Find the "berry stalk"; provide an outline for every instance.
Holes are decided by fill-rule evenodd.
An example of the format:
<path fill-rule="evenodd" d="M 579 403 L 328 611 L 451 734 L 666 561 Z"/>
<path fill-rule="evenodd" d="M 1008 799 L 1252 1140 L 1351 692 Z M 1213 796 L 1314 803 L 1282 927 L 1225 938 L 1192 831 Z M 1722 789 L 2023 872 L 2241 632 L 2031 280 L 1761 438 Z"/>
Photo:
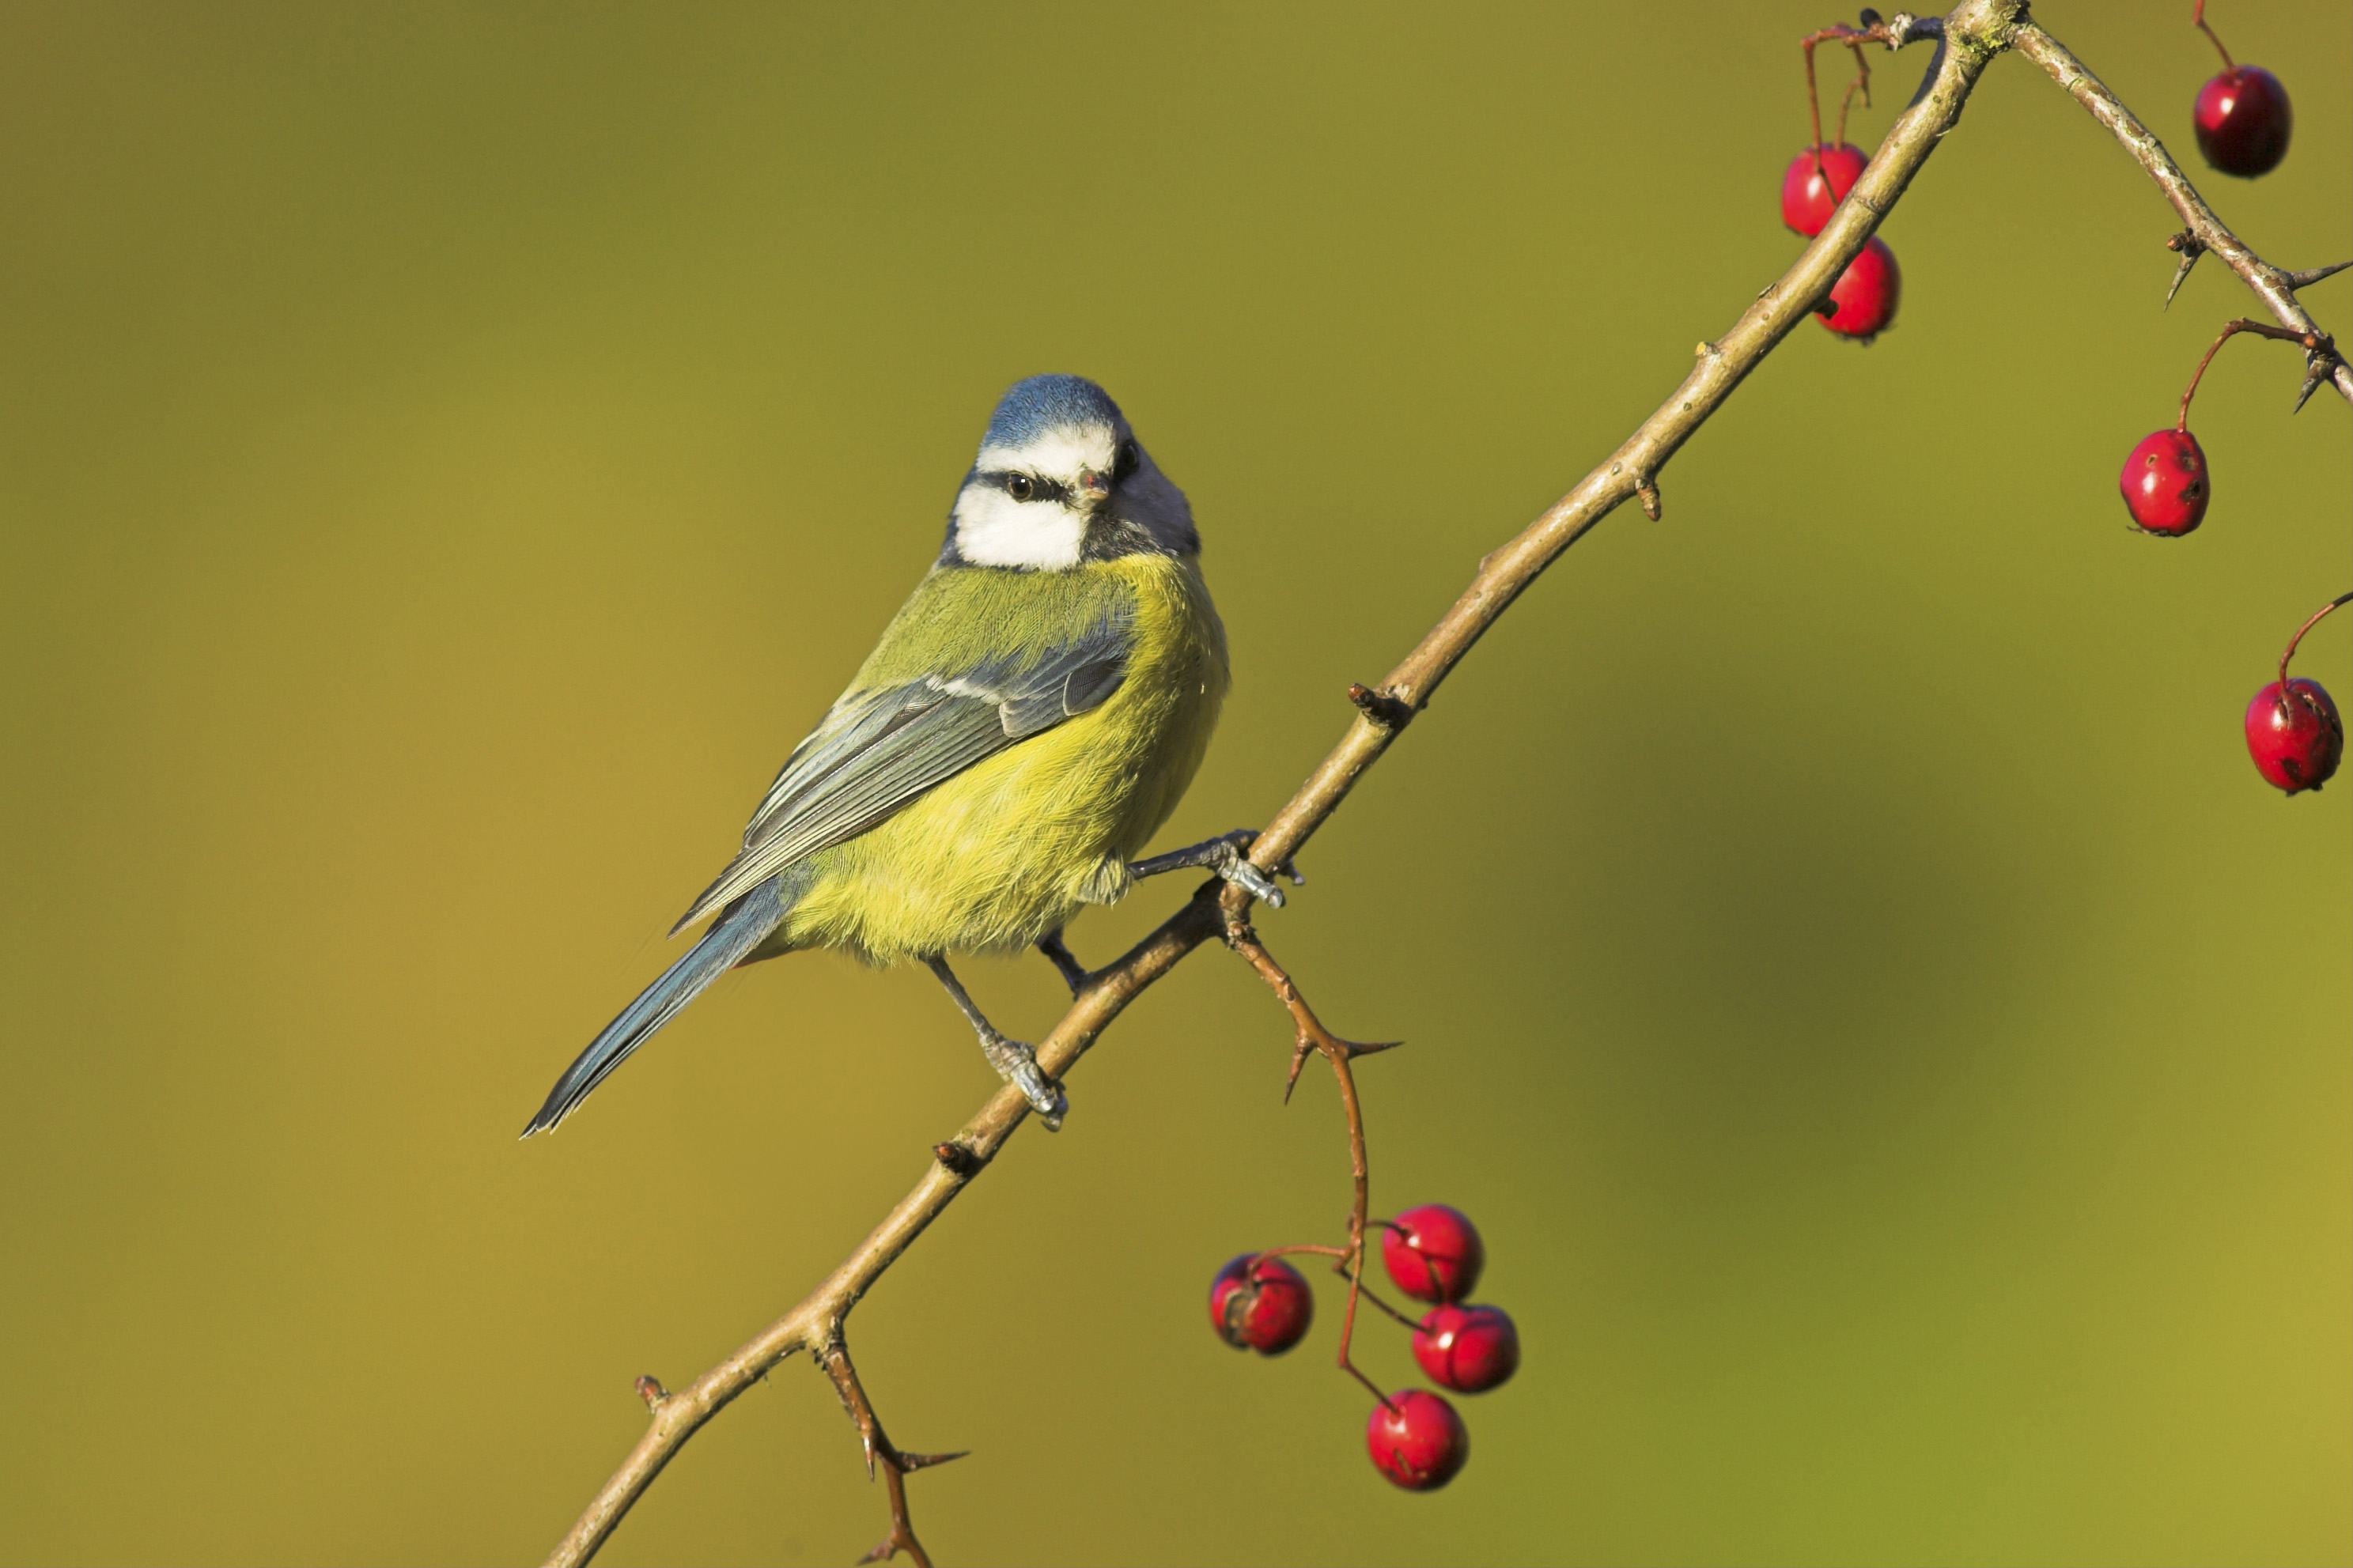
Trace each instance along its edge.
<path fill-rule="evenodd" d="M 2181 397 L 2177 431 L 2187 434 L 2189 405 L 2206 370 L 2224 342 L 2241 332 L 2251 332 L 2266 339 L 2295 342 L 2306 349 L 2307 354 L 2334 355 L 2334 344 L 2329 335 L 2315 331 L 2305 332 L 2267 325 L 2242 317 L 2227 323 L 2198 365 Z"/>
<path fill-rule="evenodd" d="M 2278 679 L 2281 689 L 2280 705 L 2283 712 L 2287 710 L 2286 697 L 2290 689 L 2288 671 L 2289 664 L 2305 636 L 2321 620 L 2353 599 L 2353 592 L 2349 592 L 2328 602 L 2306 619 L 2291 637 L 2283 652 L 2278 664 Z"/>
<path fill-rule="evenodd" d="M 2205 0 L 2196 0 L 2193 20 L 2195 26 L 2205 34 L 2221 58 L 2226 71 L 2236 69 L 2235 62 L 2218 37 L 2205 21 L 2203 16 Z"/>

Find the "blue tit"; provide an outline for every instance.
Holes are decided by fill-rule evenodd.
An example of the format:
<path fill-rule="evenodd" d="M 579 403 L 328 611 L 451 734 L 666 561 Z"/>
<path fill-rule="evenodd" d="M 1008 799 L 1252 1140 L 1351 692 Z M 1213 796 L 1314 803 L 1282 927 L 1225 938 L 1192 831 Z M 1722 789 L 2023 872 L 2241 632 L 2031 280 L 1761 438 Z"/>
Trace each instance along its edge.
<path fill-rule="evenodd" d="M 1087 975 L 1062 943 L 1060 931 L 1084 906 L 1114 903 L 1143 876 L 1205 868 L 1279 905 L 1282 893 L 1244 855 L 1252 836 L 1243 831 L 1139 862 L 1135 858 L 1176 805 L 1201 763 L 1229 680 L 1224 632 L 1198 568 L 1199 542 L 1187 500 L 1143 448 L 1116 405 L 1098 385 L 1074 375 L 1037 375 L 1015 384 L 997 405 L 953 507 L 942 552 L 846 690 L 792 753 L 750 820 L 740 852 L 672 929 L 717 914 L 694 944 L 602 1031 L 557 1081 L 523 1136 L 555 1126 L 638 1047 L 729 968 L 807 948 L 840 948 L 879 966 L 913 959 L 927 963 L 971 1025 L 990 1064 L 1057 1127 L 1067 1101 L 1025 1045 L 991 1026 L 948 967 L 948 952 L 1041 949 L 1077 992 Z"/>

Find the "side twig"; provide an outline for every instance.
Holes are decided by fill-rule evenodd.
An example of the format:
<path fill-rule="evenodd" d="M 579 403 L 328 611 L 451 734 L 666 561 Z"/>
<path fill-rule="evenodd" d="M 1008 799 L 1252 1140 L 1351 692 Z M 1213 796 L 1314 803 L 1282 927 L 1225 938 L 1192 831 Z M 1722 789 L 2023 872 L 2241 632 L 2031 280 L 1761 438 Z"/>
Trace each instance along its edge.
<path fill-rule="evenodd" d="M 1356 1365 L 1352 1358 L 1353 1333 L 1361 1289 L 1369 1210 L 1369 1165 L 1362 1110 L 1351 1065 L 1356 1058 L 1393 1049 L 1402 1042 L 1359 1043 L 1340 1038 L 1322 1025 L 1287 973 L 1273 959 L 1240 911 L 1229 910 L 1224 924 L 1224 941 L 1261 975 L 1293 1016 L 1295 1041 L 1283 1097 L 1287 1104 L 1307 1056 L 1320 1052 L 1328 1060 L 1335 1075 L 1346 1122 L 1353 1184 L 1353 1197 L 1345 1246 L 1337 1251 L 1335 1268 L 1347 1279 L 1348 1290 L 1336 1364 L 1366 1386 L 1383 1405 L 1390 1403 L 1383 1389 Z M 1319 1247 L 1279 1248 L 1330 1255 L 1332 1249 Z"/>
<path fill-rule="evenodd" d="M 891 1444 L 861 1385 L 844 1342 L 838 1338 L 823 1348 L 818 1357 L 860 1435 L 870 1481 L 880 1465 L 889 1495 L 892 1528 L 881 1542 L 858 1560 L 860 1565 L 888 1561 L 903 1550 L 917 1568 L 931 1568 L 930 1561 L 914 1533 L 906 1499 L 904 1479 L 907 1474 L 967 1456 L 965 1451 L 934 1454 L 904 1454 Z"/>
<path fill-rule="evenodd" d="M 2245 245 L 2213 213 L 2164 146 L 2079 59 L 2031 20 L 2021 20 L 2011 36 L 2011 47 L 2039 66 L 2113 134 L 2148 174 L 2187 226 L 2186 231 L 2167 243 L 2183 256 L 2173 284 L 2176 290 L 2199 254 L 2210 251 L 2224 261 L 2251 289 L 2282 325 L 2299 336 L 2325 336 L 2296 299 L 2295 289 L 2336 268 L 2316 268 L 2311 277 L 2286 272 L 2264 260 Z M 2316 363 L 2314 380 L 2327 378 L 2349 403 L 2353 403 L 2353 372 L 2332 352 L 2324 362 Z"/>
<path fill-rule="evenodd" d="M 1946 19 L 1897 16 L 1885 24 L 1888 47 L 1940 38 L 1945 46 L 1920 93 L 1894 122 L 1846 201 L 1788 270 L 1763 291 L 1647 421 L 1554 506 L 1486 558 L 1458 601 L 1393 671 L 1331 752 L 1253 843 L 1250 858 L 1262 868 L 1280 868 L 1325 822 L 1485 632 L 1552 562 L 1655 475 L 1781 341 L 1807 319 L 1955 124 L 1987 65 L 2008 43 L 2021 0 L 1967 0 Z M 988 1164 L 1030 1109 L 1021 1091 L 1010 1086 L 997 1092 L 949 1142 L 938 1145 L 917 1184 L 813 1292 L 715 1366 L 660 1402 L 646 1432 L 549 1556 L 552 1568 L 585 1564 L 694 1432 L 787 1356 L 838 1343 L 846 1316 L 894 1261 Z M 1042 1069 L 1056 1079 L 1066 1075 L 1129 1003 L 1247 908 L 1248 896 L 1233 887 L 1201 891 L 1111 966 L 1100 971 L 1036 1050 Z"/>

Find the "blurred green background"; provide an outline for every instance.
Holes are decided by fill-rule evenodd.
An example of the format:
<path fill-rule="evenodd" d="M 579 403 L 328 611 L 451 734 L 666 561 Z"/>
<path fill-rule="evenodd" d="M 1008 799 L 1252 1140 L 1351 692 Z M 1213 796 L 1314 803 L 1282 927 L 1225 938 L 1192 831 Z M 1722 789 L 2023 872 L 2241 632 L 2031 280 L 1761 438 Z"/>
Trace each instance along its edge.
<path fill-rule="evenodd" d="M 1799 247 L 1776 219 L 1778 174 L 1806 135 L 1796 37 L 1833 16 L 1800 5 L 1456 8 L 8 6 L 0 13 L 0 534 L 5 942 L 0 1310 L 17 1409 L 0 1435 L 0 1557 L 22 1563 L 482 1563 L 536 1559 L 642 1429 L 633 1375 L 687 1380 L 798 1297 L 901 1194 L 994 1081 L 928 976 L 803 957 L 731 978 L 548 1140 L 513 1141 L 557 1071 L 663 960 L 666 924 L 726 858 L 747 810 L 922 570 L 992 399 L 1019 374 L 1071 369 L 1104 381 L 1197 504 L 1239 680 L 1211 760 L 1163 844 L 1265 819 L 1342 730 L 1347 681 L 1378 679 L 1504 540 L 1620 440 Z M 1362 1458 L 1363 1394 L 1330 1369 L 1336 1298 L 1304 1349 L 1272 1363 L 1227 1352 L 1204 1321 L 1210 1272 L 1240 1250 L 1338 1235 L 1347 1170 L 1327 1083 L 1281 1107 L 1285 1022 L 1243 965 L 1205 952 L 1138 1005 L 1076 1077 L 1069 1131 L 1023 1136 L 860 1310 L 851 1341 L 894 1436 L 976 1457 L 915 1483 L 918 1526 L 946 1562 L 2343 1562 L 2353 1550 L 2352 784 L 2283 803 L 2244 758 L 2238 715 L 2300 617 L 2353 577 L 2346 408 L 2327 395 L 2291 422 L 2292 352 L 2235 344 L 2197 405 L 2219 496 L 2202 533 L 2172 545 L 2127 533 L 2114 477 L 2245 292 L 2210 261 L 2163 314 L 2172 216 L 2114 143 L 2026 61 L 2003 60 L 1886 227 L 1906 279 L 1898 327 L 1865 351 L 1804 325 L 1664 475 L 1666 521 L 1620 514 L 1522 601 L 1303 858 L 1313 883 L 1261 928 L 1335 1028 L 1411 1046 L 1364 1068 L 1378 1210 L 1441 1199 L 1479 1219 L 1527 1363 L 1510 1388 L 1466 1404 L 1475 1457 L 1442 1495 L 1397 1494 Z M 885 1522 L 830 1389 L 795 1361 L 704 1431 L 617 1536 L 607 1563 L 847 1563 Z M 2294 92 L 2296 143 L 2274 178 L 2200 181 L 2259 249 L 2295 267 L 2353 254 L 2346 5 L 2238 2 L 2216 25 Z M 2214 60 L 2179 8 L 2051 0 L 2039 13 L 2195 164 L 2188 105 Z M 966 972 L 1001 1023 L 1034 1035 L 1061 1001 L 1034 958 Z M 1071 933 L 1092 962 L 1150 926 L 1184 890 L 1157 885 Z M 2299 668 L 2353 691 L 2353 626 L 2316 632 Z M 1873 144 L 1928 58 L 1880 63 Z M 1374 1321 L 1363 1359 L 1403 1384 L 1403 1337 Z M 2353 328 L 2352 276 L 2311 290 L 2323 322 Z"/>

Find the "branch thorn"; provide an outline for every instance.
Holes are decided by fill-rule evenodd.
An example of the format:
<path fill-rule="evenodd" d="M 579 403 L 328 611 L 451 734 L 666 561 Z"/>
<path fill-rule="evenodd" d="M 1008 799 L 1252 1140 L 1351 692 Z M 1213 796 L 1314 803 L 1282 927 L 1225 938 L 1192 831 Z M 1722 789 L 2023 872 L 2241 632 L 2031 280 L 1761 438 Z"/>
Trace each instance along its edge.
<path fill-rule="evenodd" d="M 1305 1061 L 1314 1049 L 1314 1044 L 1303 1035 L 1296 1041 L 1289 1067 L 1282 1103 L 1287 1106 Z"/>
<path fill-rule="evenodd" d="M 1289 1066 L 1282 1102 L 1287 1106 L 1305 1061 L 1320 1050 L 1335 1049 L 1343 1059 L 1349 1060 L 1398 1048 L 1406 1042 L 1399 1040 L 1375 1042 L 1354 1042 L 1326 1034 L 1324 1039 L 1310 1038 L 1303 1032 L 1295 1041 L 1293 1053 Z"/>
<path fill-rule="evenodd" d="M 2315 391 L 2331 377 L 2335 355 L 2324 350 L 2311 352 L 2307 356 L 2307 372 L 2291 415 L 2299 413 Z"/>
<path fill-rule="evenodd" d="M 2163 308 L 2168 310 L 2198 258 L 2206 251 L 2207 247 L 2190 229 L 2185 229 L 2167 238 L 2166 247 L 2180 254 L 2181 258 L 2166 296 Z"/>
<path fill-rule="evenodd" d="M 929 1454 L 900 1454 L 899 1466 L 902 1471 L 910 1472 L 944 1464 L 969 1456 L 970 1450 Z"/>
<path fill-rule="evenodd" d="M 2300 289 L 2336 273 L 2353 267 L 2353 259 L 2331 265 L 2284 273 L 2283 279 L 2292 291 Z"/>

